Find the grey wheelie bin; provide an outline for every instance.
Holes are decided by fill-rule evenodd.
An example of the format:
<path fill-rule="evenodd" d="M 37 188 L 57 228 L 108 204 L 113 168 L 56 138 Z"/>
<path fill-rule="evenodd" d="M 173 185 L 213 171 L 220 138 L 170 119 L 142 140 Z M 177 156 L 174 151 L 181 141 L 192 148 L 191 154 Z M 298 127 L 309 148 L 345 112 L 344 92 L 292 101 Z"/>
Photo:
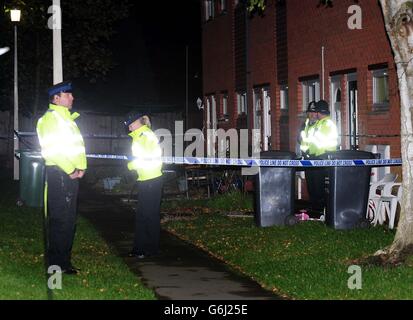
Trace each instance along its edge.
<path fill-rule="evenodd" d="M 365 218 L 370 184 L 371 170 L 371 166 L 341 166 L 337 167 L 328 167 L 328 182 L 326 186 L 326 198 L 327 208 L 325 220 L 327 225 L 336 229 L 351 229 L 359 227 L 365 227 L 369 225 Z M 373 153 L 355 150 L 341 150 L 339 151 L 326 153 L 322 158 L 332 160 L 369 159 L 374 159 L 375 157 Z"/>
<path fill-rule="evenodd" d="M 19 177 L 20 181 L 19 185 L 20 187 L 20 203 L 30 207 L 42 207 L 43 205 L 44 186 L 45 168 L 44 161 L 42 157 L 40 152 L 34 151 L 28 150 L 30 151 L 20 150 L 20 161 L 19 165 L 20 175 Z"/>
<path fill-rule="evenodd" d="M 294 213 L 295 183 L 295 168 L 289 167 L 264 167 L 259 167 L 259 171 L 256 176 L 255 205 L 255 219 L 257 226 L 264 227 L 275 225 L 285 225 L 285 221 L 287 217 Z M 291 160 L 296 158 L 295 153 L 282 151 L 265 151 L 260 154 L 261 159 Z"/>

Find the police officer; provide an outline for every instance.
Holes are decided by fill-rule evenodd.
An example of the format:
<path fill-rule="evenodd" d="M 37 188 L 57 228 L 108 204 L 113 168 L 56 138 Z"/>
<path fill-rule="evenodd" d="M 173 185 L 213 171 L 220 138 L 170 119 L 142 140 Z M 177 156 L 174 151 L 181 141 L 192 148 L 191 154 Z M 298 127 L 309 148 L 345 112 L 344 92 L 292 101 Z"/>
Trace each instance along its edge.
<path fill-rule="evenodd" d="M 300 132 L 301 142 L 300 148 L 304 159 L 319 159 L 324 153 L 337 150 L 338 136 L 336 125 L 331 119 L 328 103 L 324 100 L 321 100 L 317 102 L 310 102 L 307 111 L 308 117 L 304 129 Z M 325 206 L 325 181 L 327 174 L 326 168 L 308 168 L 306 171 L 307 188 L 309 193 L 312 209 L 316 211 L 322 211 Z"/>
<path fill-rule="evenodd" d="M 47 200 L 45 204 L 47 211 L 48 240 L 47 253 L 48 266 L 59 266 L 64 274 L 76 274 L 80 271 L 71 264 L 71 252 L 75 234 L 79 180 L 84 176 L 87 165 L 84 142 L 81 133 L 74 120 L 78 117 L 79 113 L 71 113 L 73 103 L 72 82 L 62 82 L 51 87 L 48 91 L 50 104 L 48 111 L 37 121 L 37 131 L 42 154 L 46 165 L 46 180 Z"/>
<path fill-rule="evenodd" d="M 137 112 L 138 113 L 131 112 L 127 117 L 124 123 L 132 133 L 128 134 L 132 137 L 132 150 L 133 160 L 128 163 L 128 169 L 137 171 L 138 195 L 138 201 L 137 210 L 135 218 L 135 234 L 133 248 L 128 256 L 142 258 L 155 255 L 159 253 L 160 226 L 160 209 L 162 189 L 162 153 L 158 139 L 151 129 L 150 119 L 146 114 Z"/>
<path fill-rule="evenodd" d="M 316 101 L 311 101 L 308 106 L 306 111 L 307 117 L 301 132 L 299 136 L 300 150 L 303 158 L 309 158 L 310 154 L 314 154 L 314 144 L 312 144 L 312 138 L 314 134 L 315 127 L 317 120 Z"/>

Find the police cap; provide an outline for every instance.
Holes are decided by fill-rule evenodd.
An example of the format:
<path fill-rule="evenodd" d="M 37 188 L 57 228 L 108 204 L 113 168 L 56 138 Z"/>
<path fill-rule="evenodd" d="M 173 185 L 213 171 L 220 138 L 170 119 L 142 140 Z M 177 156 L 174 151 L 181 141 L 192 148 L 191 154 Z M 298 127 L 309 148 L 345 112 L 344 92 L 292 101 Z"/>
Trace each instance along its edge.
<path fill-rule="evenodd" d="M 67 93 L 72 92 L 72 82 L 70 81 L 65 81 L 54 85 L 48 89 L 48 93 L 49 97 L 52 97 L 60 93 Z"/>
<path fill-rule="evenodd" d="M 324 100 L 319 100 L 319 101 L 315 103 L 315 106 L 316 112 L 320 112 L 319 113 L 328 115 L 330 114 L 329 107 L 328 103 Z"/>
<path fill-rule="evenodd" d="M 127 127 L 135 121 L 147 114 L 146 113 L 135 111 L 130 111 L 126 116 L 124 121 L 124 125 Z"/>

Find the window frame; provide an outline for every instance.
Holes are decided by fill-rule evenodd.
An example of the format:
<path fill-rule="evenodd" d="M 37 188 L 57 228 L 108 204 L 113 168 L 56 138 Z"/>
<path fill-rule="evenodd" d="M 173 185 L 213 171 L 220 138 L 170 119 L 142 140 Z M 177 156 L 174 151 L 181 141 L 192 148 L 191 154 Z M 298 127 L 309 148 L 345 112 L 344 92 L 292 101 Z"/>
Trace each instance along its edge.
<path fill-rule="evenodd" d="M 317 78 L 306 80 L 301 81 L 302 95 L 302 112 L 306 112 L 309 102 L 314 101 L 319 101 L 320 99 L 320 80 L 318 76 Z"/>
<path fill-rule="evenodd" d="M 237 92 L 237 114 L 240 115 L 245 114 L 246 116 L 248 111 L 247 109 L 246 96 L 246 92 Z"/>
<path fill-rule="evenodd" d="M 279 90 L 280 96 L 280 110 L 283 111 L 288 111 L 289 109 L 289 99 L 288 92 L 289 90 L 288 85 L 282 85 Z"/>
<path fill-rule="evenodd" d="M 388 110 L 389 108 L 390 103 L 389 90 L 389 77 L 388 68 L 382 68 L 380 69 L 376 69 L 371 71 L 372 73 L 372 87 L 373 109 L 376 110 Z M 387 101 L 379 101 L 377 100 L 378 96 L 378 92 L 377 92 L 379 85 L 378 83 L 379 79 L 383 79 L 384 78 L 385 83 L 384 81 L 385 86 L 384 90 L 388 91 L 384 93 L 386 98 L 387 96 Z"/>
<path fill-rule="evenodd" d="M 227 93 L 223 93 L 222 96 L 222 114 L 224 118 L 227 118 L 229 114 L 228 111 L 228 95 Z"/>
<path fill-rule="evenodd" d="M 218 4 L 219 6 L 219 10 L 220 14 L 225 14 L 227 13 L 227 9 L 228 3 L 227 5 L 227 0 L 219 0 Z"/>
<path fill-rule="evenodd" d="M 206 22 L 213 20 L 215 16 L 215 0 L 204 0 L 205 15 L 204 17 Z"/>

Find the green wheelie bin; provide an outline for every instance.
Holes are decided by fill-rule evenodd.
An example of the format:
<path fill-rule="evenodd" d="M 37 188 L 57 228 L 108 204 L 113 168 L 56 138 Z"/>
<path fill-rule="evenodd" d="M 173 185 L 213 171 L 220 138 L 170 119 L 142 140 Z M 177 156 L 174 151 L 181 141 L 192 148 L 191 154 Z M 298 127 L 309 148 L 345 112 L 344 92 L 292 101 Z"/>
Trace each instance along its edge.
<path fill-rule="evenodd" d="M 44 200 L 44 190 L 45 168 L 44 161 L 39 151 L 27 150 L 19 150 L 20 156 L 19 167 L 20 173 L 19 177 L 20 181 L 19 185 L 20 189 L 20 199 L 18 204 L 30 207 L 42 207 Z"/>

